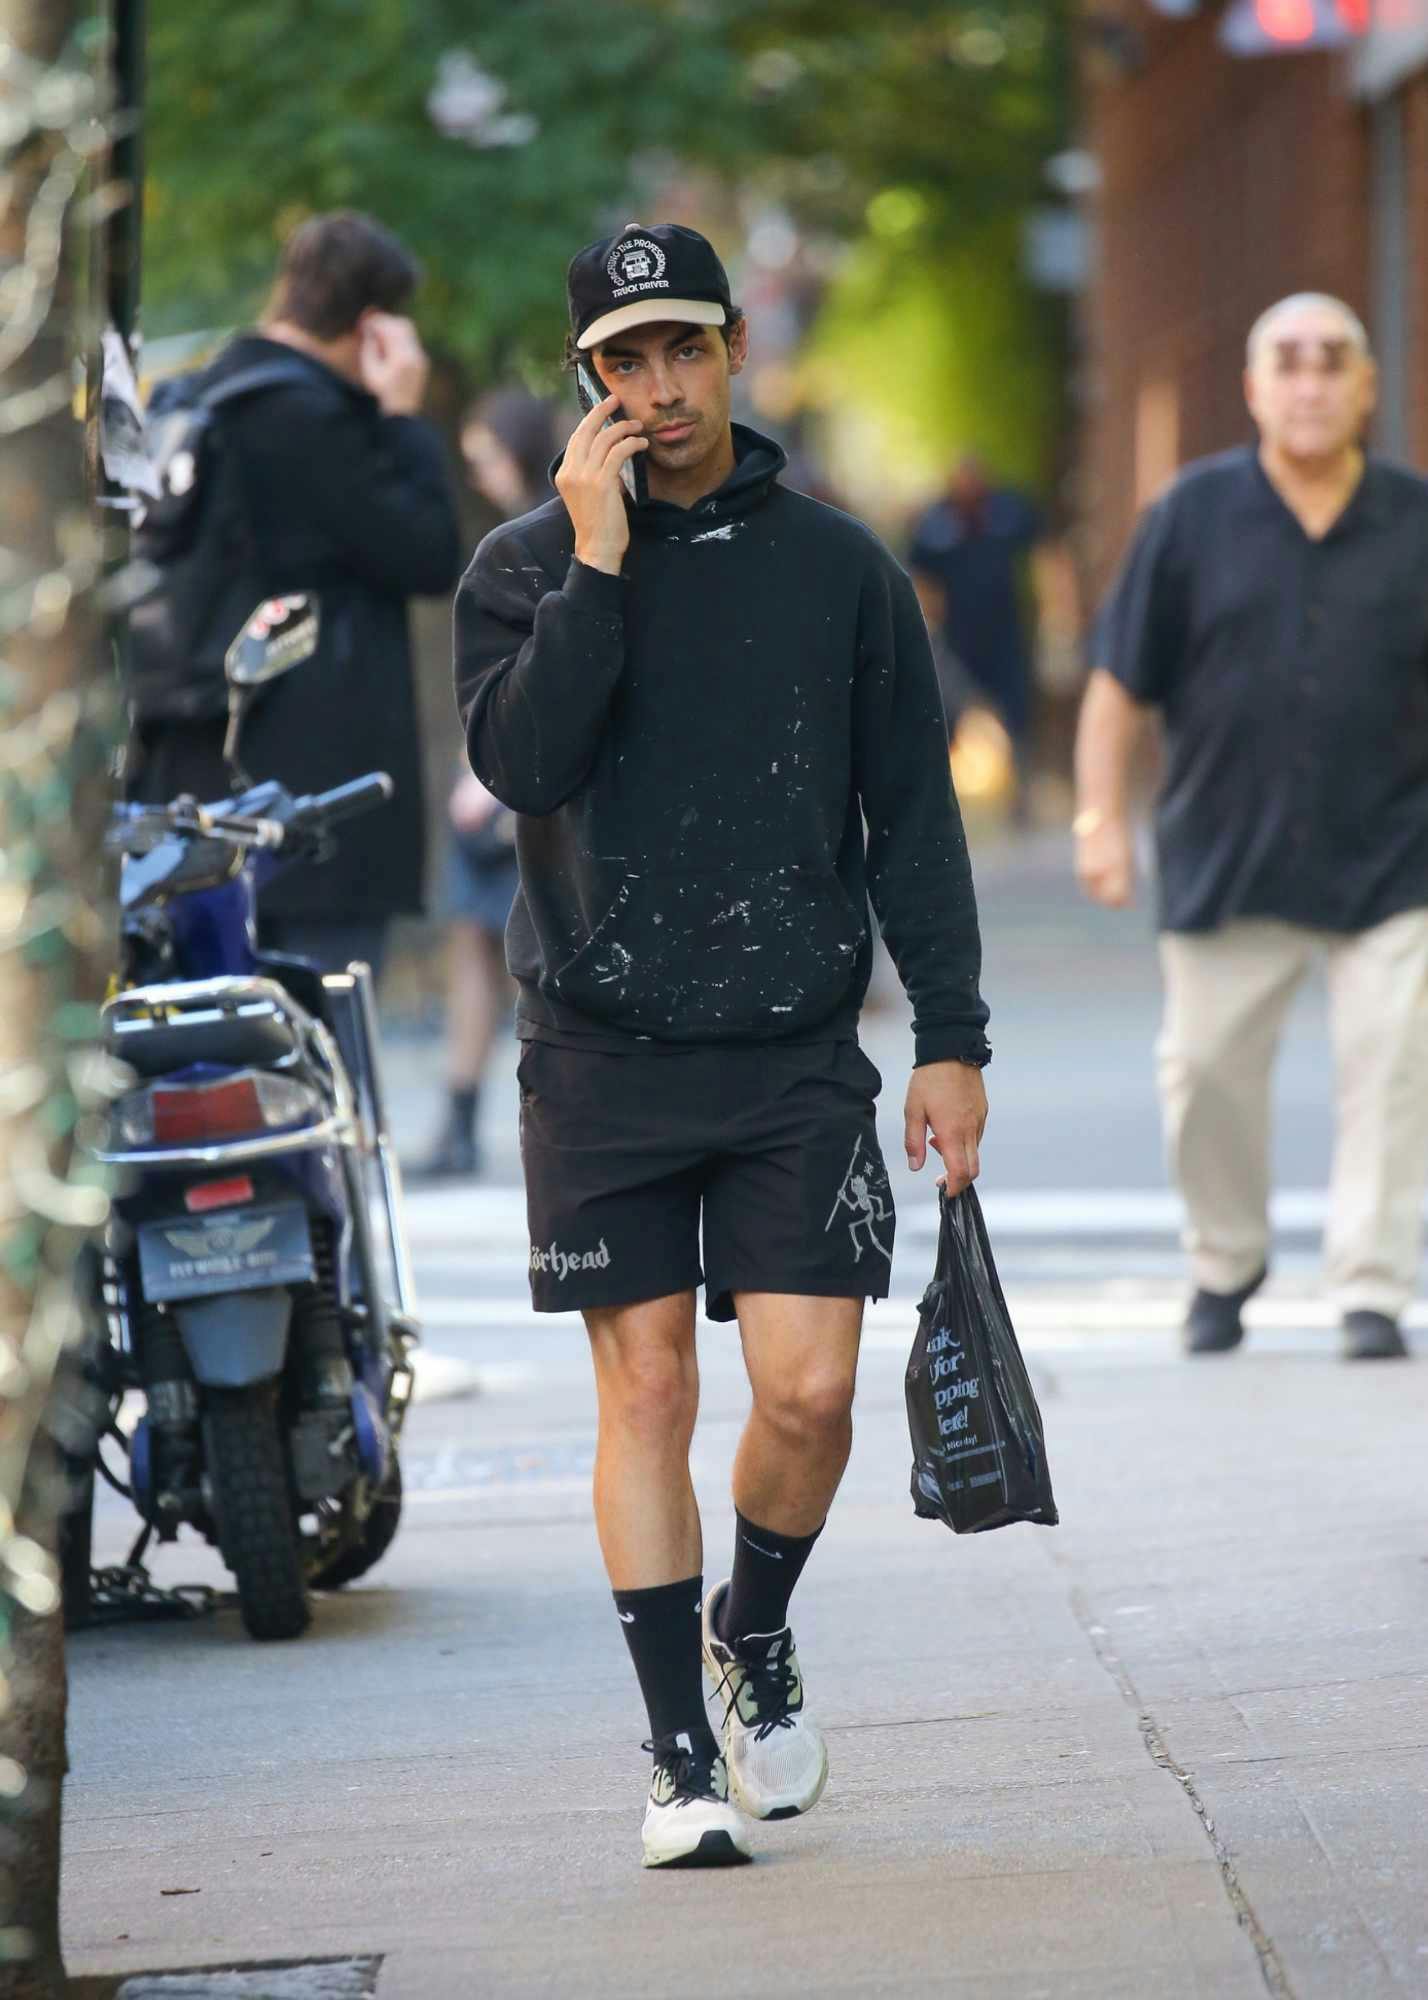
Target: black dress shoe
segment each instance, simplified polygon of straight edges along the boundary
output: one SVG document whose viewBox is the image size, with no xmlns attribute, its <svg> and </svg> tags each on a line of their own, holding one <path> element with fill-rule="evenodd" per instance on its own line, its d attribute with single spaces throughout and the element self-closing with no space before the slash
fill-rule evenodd
<svg viewBox="0 0 1428 2000">
<path fill-rule="evenodd" d="M 1389 1315 L 1370 1310 L 1358 1310 L 1345 1313 L 1342 1320 L 1344 1358 L 1350 1360 L 1374 1360 L 1404 1358 L 1409 1352 L 1396 1321 Z"/>
<path fill-rule="evenodd" d="M 1200 1288 L 1193 1296 L 1184 1326 L 1184 1351 L 1190 1354 L 1227 1352 L 1239 1346 L 1244 1336 L 1241 1314 L 1243 1306 L 1265 1281 L 1268 1272 L 1265 1266 L 1247 1285 L 1231 1293 L 1219 1293 Z"/>
</svg>

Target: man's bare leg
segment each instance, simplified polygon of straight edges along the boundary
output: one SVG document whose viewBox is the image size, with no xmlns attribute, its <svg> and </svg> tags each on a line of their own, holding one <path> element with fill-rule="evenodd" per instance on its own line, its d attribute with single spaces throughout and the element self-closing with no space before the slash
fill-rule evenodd
<svg viewBox="0 0 1428 2000">
<path fill-rule="evenodd" d="M 864 1304 L 861 1299 L 805 1297 L 781 1294 L 740 1293 L 734 1299 L 754 1402 L 733 1466 L 733 1498 L 740 1515 L 783 1536 L 807 1537 L 821 1528 L 846 1467 L 852 1443 L 852 1413 Z"/>
<path fill-rule="evenodd" d="M 700 1522 L 689 1470 L 689 1452 L 698 1405 L 699 1384 L 695 1342 L 695 1295 L 691 1292 L 626 1306 L 585 1312 L 600 1410 L 594 1485 L 596 1523 L 609 1580 L 616 1591 L 652 1588 L 699 1574 L 703 1561 Z"/>
<path fill-rule="evenodd" d="M 862 1300 L 742 1293 L 735 1300 L 754 1403 L 735 1462 L 736 1547 L 731 1581 L 710 1590 L 704 1614 L 704 1656 L 725 1707 L 723 1738 L 731 1788 L 745 1809 L 758 1818 L 781 1818 L 809 1811 L 821 1795 L 829 1769 L 825 1741 L 805 1709 L 802 1678 L 788 1625 L 789 1602 L 846 1467 L 852 1436 L 851 1415 L 863 1311 Z"/>
<path fill-rule="evenodd" d="M 730 1865 L 750 1858 L 745 1823 L 728 1797 L 724 1766 L 708 1717 L 701 1666 L 702 1547 L 699 1516 L 689 1471 L 689 1454 L 698 1403 L 694 1294 L 688 1292 L 628 1307 L 586 1312 L 599 1400 L 599 1428 L 594 1487 L 597 1526 L 614 1600 L 647 1707 L 655 1764 L 642 1838 L 646 1866 Z"/>
</svg>

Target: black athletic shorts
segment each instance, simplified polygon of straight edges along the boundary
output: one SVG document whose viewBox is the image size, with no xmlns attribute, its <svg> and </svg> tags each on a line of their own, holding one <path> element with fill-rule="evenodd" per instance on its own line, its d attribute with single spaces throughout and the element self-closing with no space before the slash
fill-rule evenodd
<svg viewBox="0 0 1428 2000">
<path fill-rule="evenodd" d="M 882 1078 L 855 1042 L 704 1048 L 655 1053 L 610 1054 L 528 1041 L 520 1058 L 521 1136 L 531 1240 L 530 1281 L 535 1310 L 557 1312 L 634 1303 L 706 1286 L 706 1312 L 713 1321 L 734 1319 L 733 1293 L 743 1290 L 835 1297 L 887 1297 L 896 1217 L 873 1114 Z"/>
</svg>

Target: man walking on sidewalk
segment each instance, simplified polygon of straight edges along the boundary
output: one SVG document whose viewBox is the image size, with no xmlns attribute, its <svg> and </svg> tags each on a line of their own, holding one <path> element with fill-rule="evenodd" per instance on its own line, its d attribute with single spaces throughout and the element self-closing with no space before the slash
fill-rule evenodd
<svg viewBox="0 0 1428 2000">
<path fill-rule="evenodd" d="M 1340 301 L 1300 294 L 1265 312 L 1250 334 L 1245 391 L 1261 442 L 1190 466 L 1146 516 L 1104 614 L 1078 738 L 1077 872 L 1089 896 L 1112 906 L 1130 901 L 1133 873 L 1126 782 L 1144 716 L 1161 711 L 1167 760 L 1156 820 L 1166 1004 L 1159 1072 L 1170 1151 L 1188 1210 L 1187 1242 L 1197 1285 L 1185 1328 L 1189 1352 L 1227 1351 L 1242 1340 L 1241 1308 L 1265 1279 L 1269 1245 L 1268 1108 L 1273 1061 L 1290 1000 L 1316 959 L 1327 963 L 1337 1098 L 1337 1131 L 1326 1252 L 1349 1359 L 1402 1357 L 1399 1319 L 1416 1286 L 1428 1144 L 1428 480 L 1366 454 L 1360 441 L 1375 401 L 1375 374 L 1363 325 Z"/>
<path fill-rule="evenodd" d="M 486 539 L 457 594 L 457 690 L 473 769 L 517 817 L 521 883 L 507 939 L 520 1002 L 522 1130 L 535 1309 L 584 1313 L 600 1402 L 594 1503 L 604 1558 L 649 1715 L 654 1771 L 643 1835 L 647 1866 L 735 1863 L 749 1856 L 745 1813 L 772 1819 L 808 1811 L 824 1789 L 827 1751 L 805 1708 L 788 1604 L 845 1468 L 864 1298 L 888 1293 L 894 1214 L 873 1116 L 880 1079 L 855 1040 L 871 959 L 868 894 L 914 1007 L 916 1046 L 904 1131 L 909 1164 L 922 1166 L 930 1133 L 953 1192 L 975 1178 L 986 1107 L 979 1068 L 988 1060 L 975 902 L 926 631 L 909 580 L 860 523 L 779 485 L 784 453 L 730 418 L 731 378 L 744 365 L 748 336 L 713 248 L 693 230 L 633 225 L 576 256 L 567 277 L 573 346 L 611 394 L 575 428 L 556 479 L 559 498 Z M 710 1319 L 738 1322 L 754 1403 L 733 1470 L 738 1525 L 732 1579 L 703 1594 L 701 1525 L 687 1464 L 698 1399 L 694 1309 L 701 1280 Z M 725 1709 L 722 1755 L 708 1723 L 700 1648 Z M 641 456 L 649 499 L 627 501 L 619 473 Z"/>
</svg>

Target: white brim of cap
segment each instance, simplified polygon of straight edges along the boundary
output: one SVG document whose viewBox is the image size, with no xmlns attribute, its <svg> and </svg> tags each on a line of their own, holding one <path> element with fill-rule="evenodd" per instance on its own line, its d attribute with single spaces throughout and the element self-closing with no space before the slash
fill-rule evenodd
<svg viewBox="0 0 1428 2000">
<path fill-rule="evenodd" d="M 614 310 L 593 322 L 578 338 L 576 345 L 580 351 L 587 351 L 618 333 L 640 325 L 663 322 L 716 326 L 722 326 L 726 319 L 725 308 L 717 302 L 659 296 L 632 302 Z"/>
</svg>

